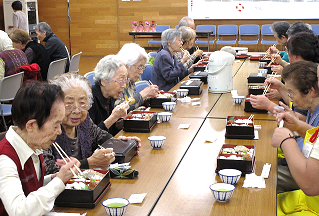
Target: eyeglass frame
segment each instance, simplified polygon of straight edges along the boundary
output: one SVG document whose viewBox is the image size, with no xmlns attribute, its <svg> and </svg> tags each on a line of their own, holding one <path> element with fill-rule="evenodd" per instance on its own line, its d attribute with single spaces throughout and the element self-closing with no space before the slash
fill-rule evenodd
<svg viewBox="0 0 319 216">
<path fill-rule="evenodd" d="M 65 106 L 65 110 L 69 112 L 73 112 L 74 110 L 78 109 L 82 112 L 83 111 L 87 111 L 91 108 L 88 104 L 84 104 L 78 107 L 74 106 L 76 105 L 70 104 L 66 104 Z M 72 110 L 68 110 L 67 106 L 68 107 L 72 107 L 73 108 Z M 83 107 L 87 107 L 87 109 L 83 109 Z"/>
<path fill-rule="evenodd" d="M 120 84 L 120 86 L 123 86 L 124 84 L 127 85 L 129 83 L 130 79 L 131 78 L 127 78 L 126 80 L 119 81 L 112 79 L 111 80 L 116 82 Z"/>
<path fill-rule="evenodd" d="M 295 94 L 287 92 L 285 93 L 287 94 L 289 98 L 293 98 L 293 95 Z"/>
<path fill-rule="evenodd" d="M 140 66 L 136 66 L 134 63 L 133 67 L 134 66 L 139 70 L 144 70 L 147 66 L 146 65 Z"/>
</svg>

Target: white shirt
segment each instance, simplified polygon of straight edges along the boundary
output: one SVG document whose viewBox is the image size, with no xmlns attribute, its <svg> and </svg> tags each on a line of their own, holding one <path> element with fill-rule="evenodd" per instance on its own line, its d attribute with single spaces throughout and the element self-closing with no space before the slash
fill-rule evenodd
<svg viewBox="0 0 319 216">
<path fill-rule="evenodd" d="M 65 186 L 60 178 L 54 178 L 52 181 L 50 175 L 44 177 L 44 186 L 39 188 L 37 191 L 32 192 L 26 197 L 24 193 L 17 169 L 16 164 L 7 155 L 0 155 L 0 197 L 8 214 L 14 216 L 14 215 L 21 216 L 25 215 L 27 216 L 31 215 L 35 216 L 44 214 L 52 209 L 54 204 L 55 198 L 64 190 Z M 24 164 L 31 155 L 33 162 L 38 178 L 38 180 L 41 175 L 40 160 L 38 156 L 23 140 L 15 131 L 16 127 L 11 126 L 6 134 L 6 138 L 16 151 L 20 161 L 22 169 L 24 169 Z"/>
</svg>

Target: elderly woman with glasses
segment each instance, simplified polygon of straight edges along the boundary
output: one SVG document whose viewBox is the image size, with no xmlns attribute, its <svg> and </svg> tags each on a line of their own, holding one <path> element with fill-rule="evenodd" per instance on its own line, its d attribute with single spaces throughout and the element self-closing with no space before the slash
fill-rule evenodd
<svg viewBox="0 0 319 216">
<path fill-rule="evenodd" d="M 122 117 L 126 116 L 129 106 L 127 100 L 119 105 L 115 106 L 115 102 L 121 95 L 129 81 L 127 77 L 127 70 L 124 64 L 118 56 L 114 55 L 108 55 L 101 59 L 98 63 L 94 70 L 94 82 L 95 84 L 92 88 L 93 98 L 93 102 L 92 106 L 89 111 L 89 114 L 94 123 L 104 130 L 109 131 L 112 135 L 116 135 L 123 127 Z"/>
<path fill-rule="evenodd" d="M 319 95 L 318 80 L 319 72 L 317 64 L 309 61 L 299 61 L 284 68 L 283 73 L 283 77 L 287 91 L 296 106 L 302 109 L 308 110 L 307 118 L 306 122 L 300 121 L 290 111 L 276 114 L 276 119 L 279 123 L 283 119 L 285 128 L 276 128 L 272 140 L 272 147 L 283 149 L 287 163 L 285 167 L 286 174 L 292 176 L 291 180 L 285 179 L 280 179 L 283 169 L 278 166 L 278 180 L 277 184 L 281 183 L 285 187 L 289 186 L 291 181 L 294 181 L 297 188 L 290 188 L 291 192 L 279 193 L 277 197 L 277 215 L 319 215 L 319 209 L 318 205 L 319 199 L 319 189 L 318 178 L 319 174 L 318 139 L 318 135 L 309 139 L 305 139 L 306 143 L 304 144 L 302 139 L 303 148 L 301 152 L 299 148 L 299 139 L 295 140 L 294 131 L 297 131 L 300 136 L 304 138 L 308 129 L 319 126 Z M 284 107 L 288 110 L 290 108 Z"/>
<path fill-rule="evenodd" d="M 130 81 L 122 93 L 120 98 L 117 99 L 116 104 L 118 104 L 125 101 L 129 101 L 130 107 L 129 111 L 137 108 L 142 105 L 147 98 L 154 96 L 156 96 L 159 90 L 157 85 L 150 85 L 137 94 L 136 88 L 134 83 L 139 79 L 145 68 L 145 64 L 148 62 L 148 58 L 147 54 L 143 48 L 137 44 L 133 43 L 126 43 L 119 52 L 118 55 L 125 65 L 128 73 L 128 78 Z"/>
<path fill-rule="evenodd" d="M 100 168 L 108 168 L 109 164 L 114 161 L 115 155 L 112 149 L 101 149 L 97 150 L 99 145 L 101 145 L 107 140 L 113 138 L 113 136 L 93 123 L 88 114 L 88 112 L 93 101 L 93 97 L 91 89 L 91 84 L 89 80 L 78 74 L 72 73 L 67 73 L 55 77 L 51 82 L 52 84 L 60 85 L 64 93 L 65 112 L 65 116 L 62 122 L 62 134 L 57 136 L 55 142 L 57 142 L 67 154 L 77 159 L 81 162 L 81 168 L 85 169 Z M 62 164 L 61 160 L 56 164 L 56 159 L 61 159 L 58 152 L 52 146 L 46 150 L 44 155 L 46 167 L 46 174 L 55 173 L 59 168 L 57 165 Z M 124 140 L 133 139 L 140 141 L 137 137 L 118 137 Z"/>
<path fill-rule="evenodd" d="M 152 72 L 152 82 L 157 85 L 161 89 L 165 91 L 169 91 L 173 87 L 182 79 L 188 75 L 188 70 L 184 67 L 182 62 L 178 62 L 174 54 L 180 51 L 183 44 L 181 35 L 181 31 L 174 29 L 168 29 L 163 32 L 161 36 L 162 44 L 164 48 L 158 53 L 154 61 Z"/>
</svg>

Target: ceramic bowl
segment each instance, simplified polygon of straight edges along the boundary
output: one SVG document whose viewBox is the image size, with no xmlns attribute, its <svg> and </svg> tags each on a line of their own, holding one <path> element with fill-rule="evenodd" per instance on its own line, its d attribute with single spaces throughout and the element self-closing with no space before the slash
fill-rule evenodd
<svg viewBox="0 0 319 216">
<path fill-rule="evenodd" d="M 164 123 L 165 122 L 169 122 L 173 114 L 174 113 L 166 112 L 161 112 L 157 114 L 159 115 L 158 116 L 160 120 L 160 121 Z"/>
<path fill-rule="evenodd" d="M 167 111 L 171 111 L 175 108 L 176 104 L 176 102 L 163 102 L 162 104 L 163 108 Z"/>
<path fill-rule="evenodd" d="M 268 69 L 258 69 L 258 73 L 267 73 L 268 71 Z"/>
<path fill-rule="evenodd" d="M 242 101 L 243 102 L 245 98 L 245 96 L 232 96 L 232 98 L 233 102 L 237 105 L 241 105 Z"/>
<path fill-rule="evenodd" d="M 107 214 L 107 215 L 112 216 L 122 216 L 124 215 L 127 208 L 129 204 L 129 202 L 127 199 L 123 198 L 110 198 L 103 201 L 102 204 L 104 207 Z"/>
<path fill-rule="evenodd" d="M 235 185 L 237 183 L 241 176 L 242 172 L 240 170 L 232 169 L 223 169 L 218 172 L 220 177 L 221 181 L 225 183 Z"/>
<path fill-rule="evenodd" d="M 188 89 L 179 89 L 178 88 L 177 93 L 179 97 L 183 97 L 187 96 L 187 95 L 189 91 Z"/>
<path fill-rule="evenodd" d="M 265 67 L 267 63 L 265 62 L 259 62 L 259 67 L 261 68 Z"/>
<path fill-rule="evenodd" d="M 220 202 L 224 202 L 230 199 L 232 195 L 235 188 L 233 185 L 224 183 L 216 183 L 209 186 L 212 191 L 213 195 L 216 200 Z"/>
<path fill-rule="evenodd" d="M 166 138 L 165 136 L 151 136 L 149 137 L 148 138 L 149 142 L 150 141 L 151 146 L 155 149 L 159 149 L 164 145 Z"/>
</svg>

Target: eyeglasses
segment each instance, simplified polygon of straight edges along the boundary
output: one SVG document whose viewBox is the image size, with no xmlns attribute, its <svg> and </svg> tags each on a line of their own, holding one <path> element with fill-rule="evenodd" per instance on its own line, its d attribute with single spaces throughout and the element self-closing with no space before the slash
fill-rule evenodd
<svg viewBox="0 0 319 216">
<path fill-rule="evenodd" d="M 128 79 L 120 81 L 119 81 L 112 79 L 110 79 L 120 84 L 121 86 L 126 85 L 129 83 L 130 79 L 128 77 Z"/>
<path fill-rule="evenodd" d="M 142 65 L 138 66 L 134 65 L 137 69 L 142 70 L 143 70 L 147 67 L 144 65 Z"/>
<path fill-rule="evenodd" d="M 85 104 L 78 107 L 74 106 L 75 105 L 67 104 L 69 105 L 65 105 L 65 109 L 67 112 L 71 112 L 78 108 L 80 111 L 88 111 L 90 108 L 90 106 Z"/>
<path fill-rule="evenodd" d="M 293 97 L 293 93 L 286 92 L 289 98 L 292 98 Z"/>
</svg>

